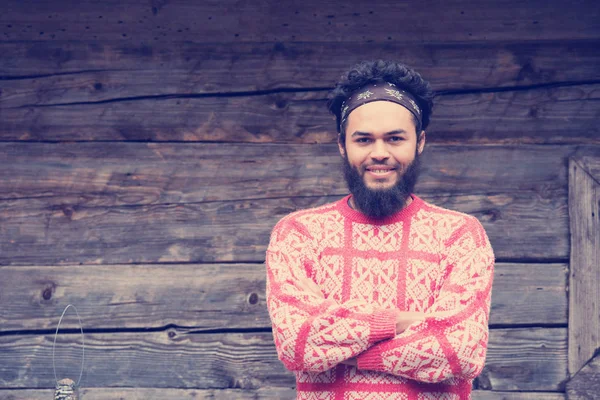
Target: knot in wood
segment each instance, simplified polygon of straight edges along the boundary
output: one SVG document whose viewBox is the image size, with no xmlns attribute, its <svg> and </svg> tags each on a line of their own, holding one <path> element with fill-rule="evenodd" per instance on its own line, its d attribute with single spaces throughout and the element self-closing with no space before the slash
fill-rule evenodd
<svg viewBox="0 0 600 400">
<path fill-rule="evenodd" d="M 46 300 L 46 301 L 51 299 L 52 295 L 52 287 L 48 287 L 43 290 L 42 295 L 43 299 Z"/>
<path fill-rule="evenodd" d="M 255 293 L 251 293 L 248 298 L 248 300 L 249 304 L 253 304 L 251 305 L 257 304 L 258 300 L 258 295 Z"/>
</svg>

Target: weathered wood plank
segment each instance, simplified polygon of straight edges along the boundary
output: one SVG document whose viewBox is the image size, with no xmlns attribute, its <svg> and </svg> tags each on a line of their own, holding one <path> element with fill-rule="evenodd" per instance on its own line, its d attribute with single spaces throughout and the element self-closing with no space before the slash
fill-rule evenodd
<svg viewBox="0 0 600 400">
<path fill-rule="evenodd" d="M 293 387 L 295 377 L 284 369 L 277 357 L 270 333 L 224 334 L 188 334 L 181 331 L 169 330 L 163 332 L 107 333 L 88 333 L 85 338 L 86 360 L 83 385 L 90 387 L 133 387 L 219 389 L 257 389 L 264 386 Z M 566 376 L 567 352 L 566 329 L 533 329 L 503 329 L 491 331 L 486 366 L 479 380 L 479 387 L 491 390 L 558 391 Z M 52 369 L 52 335 L 10 335 L 0 337 L 0 385 L 6 388 L 47 388 L 55 381 Z M 59 335 L 56 352 L 59 362 L 59 374 L 64 375 L 73 370 L 78 373 L 81 359 L 79 335 Z"/>
<path fill-rule="evenodd" d="M 600 184 L 600 147 L 594 146 L 583 146 L 578 148 L 577 152 L 570 157 L 571 159 L 575 160 L 580 167 L 587 172 L 589 176 L 599 184 Z"/>
<path fill-rule="evenodd" d="M 562 324 L 567 322 L 567 308 L 561 305 L 567 302 L 565 294 L 567 283 L 568 266 L 564 264 L 514 264 L 496 263 L 495 265 L 490 324 L 518 324 L 522 323 L 537 324 Z"/>
<path fill-rule="evenodd" d="M 272 228 L 280 218 L 295 210 L 316 206 L 336 200 L 340 197 L 309 197 L 220 202 L 86 208 L 67 206 L 30 206 L 40 200 L 20 200 L 0 203 L 0 224 L 7 240 L 0 244 L 0 265 L 48 265 L 176 262 L 217 262 L 221 261 L 262 262 Z M 545 200 L 533 191 L 509 195 L 456 195 L 442 200 L 425 196 L 425 200 L 476 216 L 481 220 L 488 233 L 497 257 L 507 259 L 551 260 L 568 257 L 568 237 L 565 199 Z M 499 197 L 503 204 L 497 203 Z"/>
<path fill-rule="evenodd" d="M 342 196 L 348 192 L 342 176 L 342 161 L 337 145 L 298 145 L 186 143 L 0 143 L 0 199 L 6 201 L 38 198 L 39 204 L 90 207 L 101 207 L 190 203 L 305 196 Z M 567 195 L 567 158 L 578 149 L 572 146 L 432 146 L 425 146 L 418 191 L 444 199 L 448 195 L 498 194 L 489 200 L 500 205 L 516 192 L 536 192 L 545 200 Z"/>
<path fill-rule="evenodd" d="M 58 103 L 51 105 L 24 104 L 10 108 L 10 92 L 7 105 L 0 108 L 0 139 L 32 141 L 106 140 L 125 141 L 214 141 L 268 143 L 335 143 L 337 136 L 334 118 L 326 109 L 326 93 L 318 91 L 241 96 L 205 97 L 169 96 L 150 99 L 123 98 L 103 103 L 70 103 L 68 98 L 55 97 Z M 574 86 L 540 87 L 524 91 L 482 92 L 439 96 L 427 137 L 430 143 L 486 144 L 511 143 L 600 143 L 600 129 L 597 122 L 600 117 L 600 83 Z M 42 99 L 47 96 L 34 90 L 32 95 Z M 80 92 L 90 92 L 89 82 Z M 64 80 L 74 79 L 69 75 L 65 75 Z"/>
<path fill-rule="evenodd" d="M 158 144 L 17 144 L 1 144 L 4 166 L 0 170 L 0 225 L 5 239 L 0 242 L 0 264 L 41 265 L 164 262 L 262 261 L 271 229 L 281 217 L 298 209 L 316 206 L 338 199 L 347 192 L 339 173 L 339 155 L 335 146 L 216 145 Z M 566 147 L 433 147 L 427 150 L 423 178 L 416 191 L 425 199 L 441 206 L 476 215 L 487 229 L 497 257 L 537 260 L 566 258 L 568 254 L 568 222 L 566 198 L 566 169 L 562 164 L 573 149 Z"/>
<path fill-rule="evenodd" d="M 565 397 L 564 393 L 558 392 L 501 392 L 492 391 L 474 390 L 472 393 L 473 400 L 564 400 Z"/>
<path fill-rule="evenodd" d="M 80 393 L 81 397 L 87 400 L 162 400 L 167 399 L 196 400 L 200 399 L 245 400 L 264 400 L 268 399 L 279 400 L 294 400 L 296 393 L 294 388 L 265 387 L 260 389 L 254 390 L 225 389 L 221 390 L 169 389 L 135 388 L 81 388 Z M 553 392 L 504 392 L 473 390 L 472 395 L 473 400 L 565 400 L 565 393 Z M 51 389 L 0 390 L 0 400 L 46 400 L 53 394 Z"/>
<path fill-rule="evenodd" d="M 566 388 L 567 399 L 572 400 L 584 400 L 597 398 L 600 393 L 600 356 L 596 355 L 597 356 L 590 361 L 567 383 Z"/>
<path fill-rule="evenodd" d="M 569 206 L 571 241 L 569 287 L 569 371 L 571 376 L 575 375 L 594 355 L 600 348 L 600 195 L 600 175 L 595 176 L 581 164 L 576 155 L 569 160 Z M 600 166 L 600 156 L 593 161 L 593 157 L 587 157 L 585 164 Z"/>
<path fill-rule="evenodd" d="M 563 391 L 566 378 L 566 349 L 567 345 L 562 334 L 567 332 L 560 327 L 555 329 L 527 328 L 525 329 L 509 329 L 491 330 L 486 365 L 483 372 L 477 379 L 479 388 L 487 390 L 529 390 L 552 391 Z M 556 358 L 556 365 L 550 365 L 548 360 Z"/>
<path fill-rule="evenodd" d="M 269 399 L 276 400 L 292 400 L 296 398 L 296 393 L 294 388 L 267 387 L 254 390 L 230 389 L 163 389 L 141 388 L 82 388 L 79 392 L 82 399 L 89 400 L 216 400 L 265 400 Z M 52 394 L 52 389 L 10 390 L 0 390 L 0 400 L 48 400 Z M 564 400 L 564 396 L 559 398 L 548 398 L 548 400 Z"/>
<path fill-rule="evenodd" d="M 159 328 L 172 325 L 195 329 L 254 328 L 271 326 L 265 302 L 265 268 L 263 264 L 230 264 L 218 265 L 171 264 L 167 265 L 121 265 L 76 267 L 72 266 L 30 267 L 1 267 L 0 299 L 0 332 L 30 330 L 54 329 L 66 303 L 75 305 L 82 319 L 85 330 L 131 328 Z M 514 264 L 496 263 L 490 323 L 494 325 L 525 324 L 567 324 L 566 276 L 568 269 L 566 264 Z"/>
<path fill-rule="evenodd" d="M 399 60 L 413 67 L 427 79 L 437 91 L 446 90 L 491 88 L 599 80 L 600 72 L 594 67 L 600 63 L 599 41 L 485 43 L 437 44 L 423 43 L 408 45 L 396 42 L 374 43 L 319 43 L 204 43 L 182 42 L 175 45 L 160 42 L 142 43 L 123 41 L 110 42 L 60 41 L 20 42 L 0 42 L 0 74 L 1 82 L 0 107 L 4 108 L 27 104 L 42 104 L 103 101 L 118 98 L 167 95 L 214 94 L 284 89 L 330 88 L 343 72 L 362 59 L 390 59 Z"/>
<path fill-rule="evenodd" d="M 110 6 L 90 0 L 47 3 L 42 7 L 34 0 L 4 0 L 0 9 L 0 22 L 2 38 L 6 40 L 119 40 L 139 42 L 166 41 L 196 41 L 201 40 L 213 42 L 249 41 L 305 41 L 376 42 L 395 41 L 405 43 L 494 41 L 501 40 L 532 40 L 597 39 L 600 33 L 597 22 L 600 17 L 600 12 L 594 1 L 580 0 L 568 7 L 557 1 L 548 2 L 540 0 L 521 2 L 513 0 L 494 1 L 449 0 L 441 8 L 438 1 L 400 2 L 386 1 L 340 5 L 336 2 L 308 1 L 300 3 L 278 2 L 240 3 L 233 0 L 214 2 L 191 2 L 183 0 L 150 3 L 134 1 L 111 1 Z M 410 34 L 393 28 L 399 26 L 411 26 Z"/>
</svg>

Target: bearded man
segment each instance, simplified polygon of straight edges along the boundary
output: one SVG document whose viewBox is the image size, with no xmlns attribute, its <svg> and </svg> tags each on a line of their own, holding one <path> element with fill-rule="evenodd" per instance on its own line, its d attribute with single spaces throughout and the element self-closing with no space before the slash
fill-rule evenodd
<svg viewBox="0 0 600 400">
<path fill-rule="evenodd" d="M 328 105 L 337 122 L 339 150 L 343 160 L 345 177 L 350 193 L 339 201 L 311 209 L 297 211 L 281 219 L 273 229 L 266 256 L 267 276 L 267 302 L 279 359 L 296 375 L 297 399 L 341 400 L 440 399 L 471 399 L 472 380 L 481 372 L 485 362 L 494 265 L 494 254 L 484 229 L 477 218 L 430 204 L 413 193 L 419 170 L 419 158 L 424 148 L 434 96 L 429 84 L 417 72 L 399 62 L 362 62 L 345 74 L 332 91 Z"/>
</svg>

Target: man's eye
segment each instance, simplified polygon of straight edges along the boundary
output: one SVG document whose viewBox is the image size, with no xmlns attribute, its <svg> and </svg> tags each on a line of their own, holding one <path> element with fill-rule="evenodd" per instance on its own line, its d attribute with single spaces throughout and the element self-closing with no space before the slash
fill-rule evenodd
<svg viewBox="0 0 600 400">
<path fill-rule="evenodd" d="M 399 137 L 390 137 L 390 141 L 400 141 L 404 140 L 404 138 L 397 136 Z"/>
<path fill-rule="evenodd" d="M 360 138 L 356 140 L 358 141 L 356 142 L 361 143 L 366 143 L 371 139 L 367 138 Z"/>
</svg>

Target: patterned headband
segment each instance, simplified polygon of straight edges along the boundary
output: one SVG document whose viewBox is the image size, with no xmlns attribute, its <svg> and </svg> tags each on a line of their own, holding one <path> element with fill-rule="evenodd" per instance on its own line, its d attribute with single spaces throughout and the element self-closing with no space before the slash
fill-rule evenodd
<svg viewBox="0 0 600 400">
<path fill-rule="evenodd" d="M 369 84 L 356 91 L 342 103 L 339 131 L 342 132 L 342 127 L 350 113 L 355 109 L 367 103 L 375 101 L 388 101 L 396 103 L 406 108 L 415 116 L 420 126 L 422 122 L 421 111 L 414 98 L 410 93 L 400 89 L 394 84 L 387 82 L 382 82 L 378 84 Z"/>
</svg>

